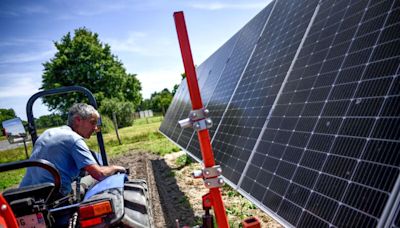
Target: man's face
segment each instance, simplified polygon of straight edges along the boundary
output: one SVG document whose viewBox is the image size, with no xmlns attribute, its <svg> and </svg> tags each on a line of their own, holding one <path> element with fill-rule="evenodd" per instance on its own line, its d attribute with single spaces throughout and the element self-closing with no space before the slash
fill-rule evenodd
<svg viewBox="0 0 400 228">
<path fill-rule="evenodd" d="M 75 117 L 75 132 L 76 132 L 83 137 L 87 139 L 89 139 L 93 133 L 94 132 L 98 130 L 97 122 L 99 117 L 95 114 L 92 114 L 92 116 L 86 119 L 83 119 L 80 117 L 79 116 Z"/>
</svg>

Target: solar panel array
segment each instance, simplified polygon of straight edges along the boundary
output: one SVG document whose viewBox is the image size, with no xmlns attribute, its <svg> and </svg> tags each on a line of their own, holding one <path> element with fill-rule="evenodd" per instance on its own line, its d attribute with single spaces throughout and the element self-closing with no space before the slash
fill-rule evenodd
<svg viewBox="0 0 400 228">
<path fill-rule="evenodd" d="M 271 3 L 257 15 L 208 59 L 197 68 L 197 72 L 204 105 L 209 109 L 214 125 L 210 130 L 216 162 L 223 167 L 223 175 L 228 183 L 285 226 L 311 227 L 400 227 L 400 79 L 400 1 L 330 0 L 289 1 L 278 0 Z M 177 121 L 188 117 L 191 108 L 186 82 L 183 81 L 159 130 L 197 160 L 201 161 L 198 139 L 192 130 L 179 128 Z"/>
</svg>

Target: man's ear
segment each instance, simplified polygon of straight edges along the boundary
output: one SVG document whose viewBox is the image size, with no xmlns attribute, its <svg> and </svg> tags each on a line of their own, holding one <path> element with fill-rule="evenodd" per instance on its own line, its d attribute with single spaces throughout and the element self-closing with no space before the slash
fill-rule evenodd
<svg viewBox="0 0 400 228">
<path fill-rule="evenodd" d="M 74 125 L 79 124 L 82 120 L 83 119 L 79 116 L 75 116 L 74 118 L 74 122 L 73 120 Z"/>
</svg>

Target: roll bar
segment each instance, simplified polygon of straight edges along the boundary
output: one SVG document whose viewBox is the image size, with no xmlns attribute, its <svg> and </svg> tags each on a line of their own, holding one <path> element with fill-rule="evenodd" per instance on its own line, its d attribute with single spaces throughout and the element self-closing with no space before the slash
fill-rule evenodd
<svg viewBox="0 0 400 228">
<path fill-rule="evenodd" d="M 92 93 L 87 88 L 80 86 L 66 86 L 68 87 L 63 87 L 52 89 L 41 91 L 32 95 L 29 99 L 27 103 L 26 110 L 28 122 L 28 130 L 31 136 L 33 146 L 38 138 L 35 124 L 32 110 L 34 102 L 39 98 L 45 96 L 61 94 L 73 92 L 80 92 L 84 94 L 89 100 L 89 104 L 93 106 L 97 110 L 97 103 Z M 102 157 L 103 165 L 108 165 L 107 157 L 105 150 L 103 136 L 100 130 L 97 134 L 97 139 L 99 146 L 100 152 Z M 100 122 L 101 124 L 101 117 Z"/>
</svg>

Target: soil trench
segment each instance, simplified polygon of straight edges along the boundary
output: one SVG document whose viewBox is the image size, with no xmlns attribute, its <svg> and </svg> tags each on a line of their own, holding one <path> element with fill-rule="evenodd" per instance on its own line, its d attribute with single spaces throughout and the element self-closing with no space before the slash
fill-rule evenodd
<svg viewBox="0 0 400 228">
<path fill-rule="evenodd" d="M 179 167 L 176 163 L 176 159 L 184 154 L 183 152 L 172 153 L 163 157 L 145 152 L 132 151 L 122 156 L 111 158 L 110 164 L 120 165 L 130 169 L 129 179 L 144 179 L 147 181 L 153 217 L 153 222 L 155 227 L 177 227 L 201 225 L 201 217 L 204 213 L 201 199 L 202 195 L 208 193 L 208 189 L 204 187 L 202 179 L 194 179 L 191 175 L 192 171 L 201 169 L 200 164 L 194 163 Z M 241 227 L 241 220 L 252 215 L 258 217 L 263 227 L 282 227 L 262 211 L 258 209 L 251 203 L 237 193 L 232 190 L 227 193 L 223 190 L 223 198 L 227 212 L 231 227 Z"/>
</svg>

